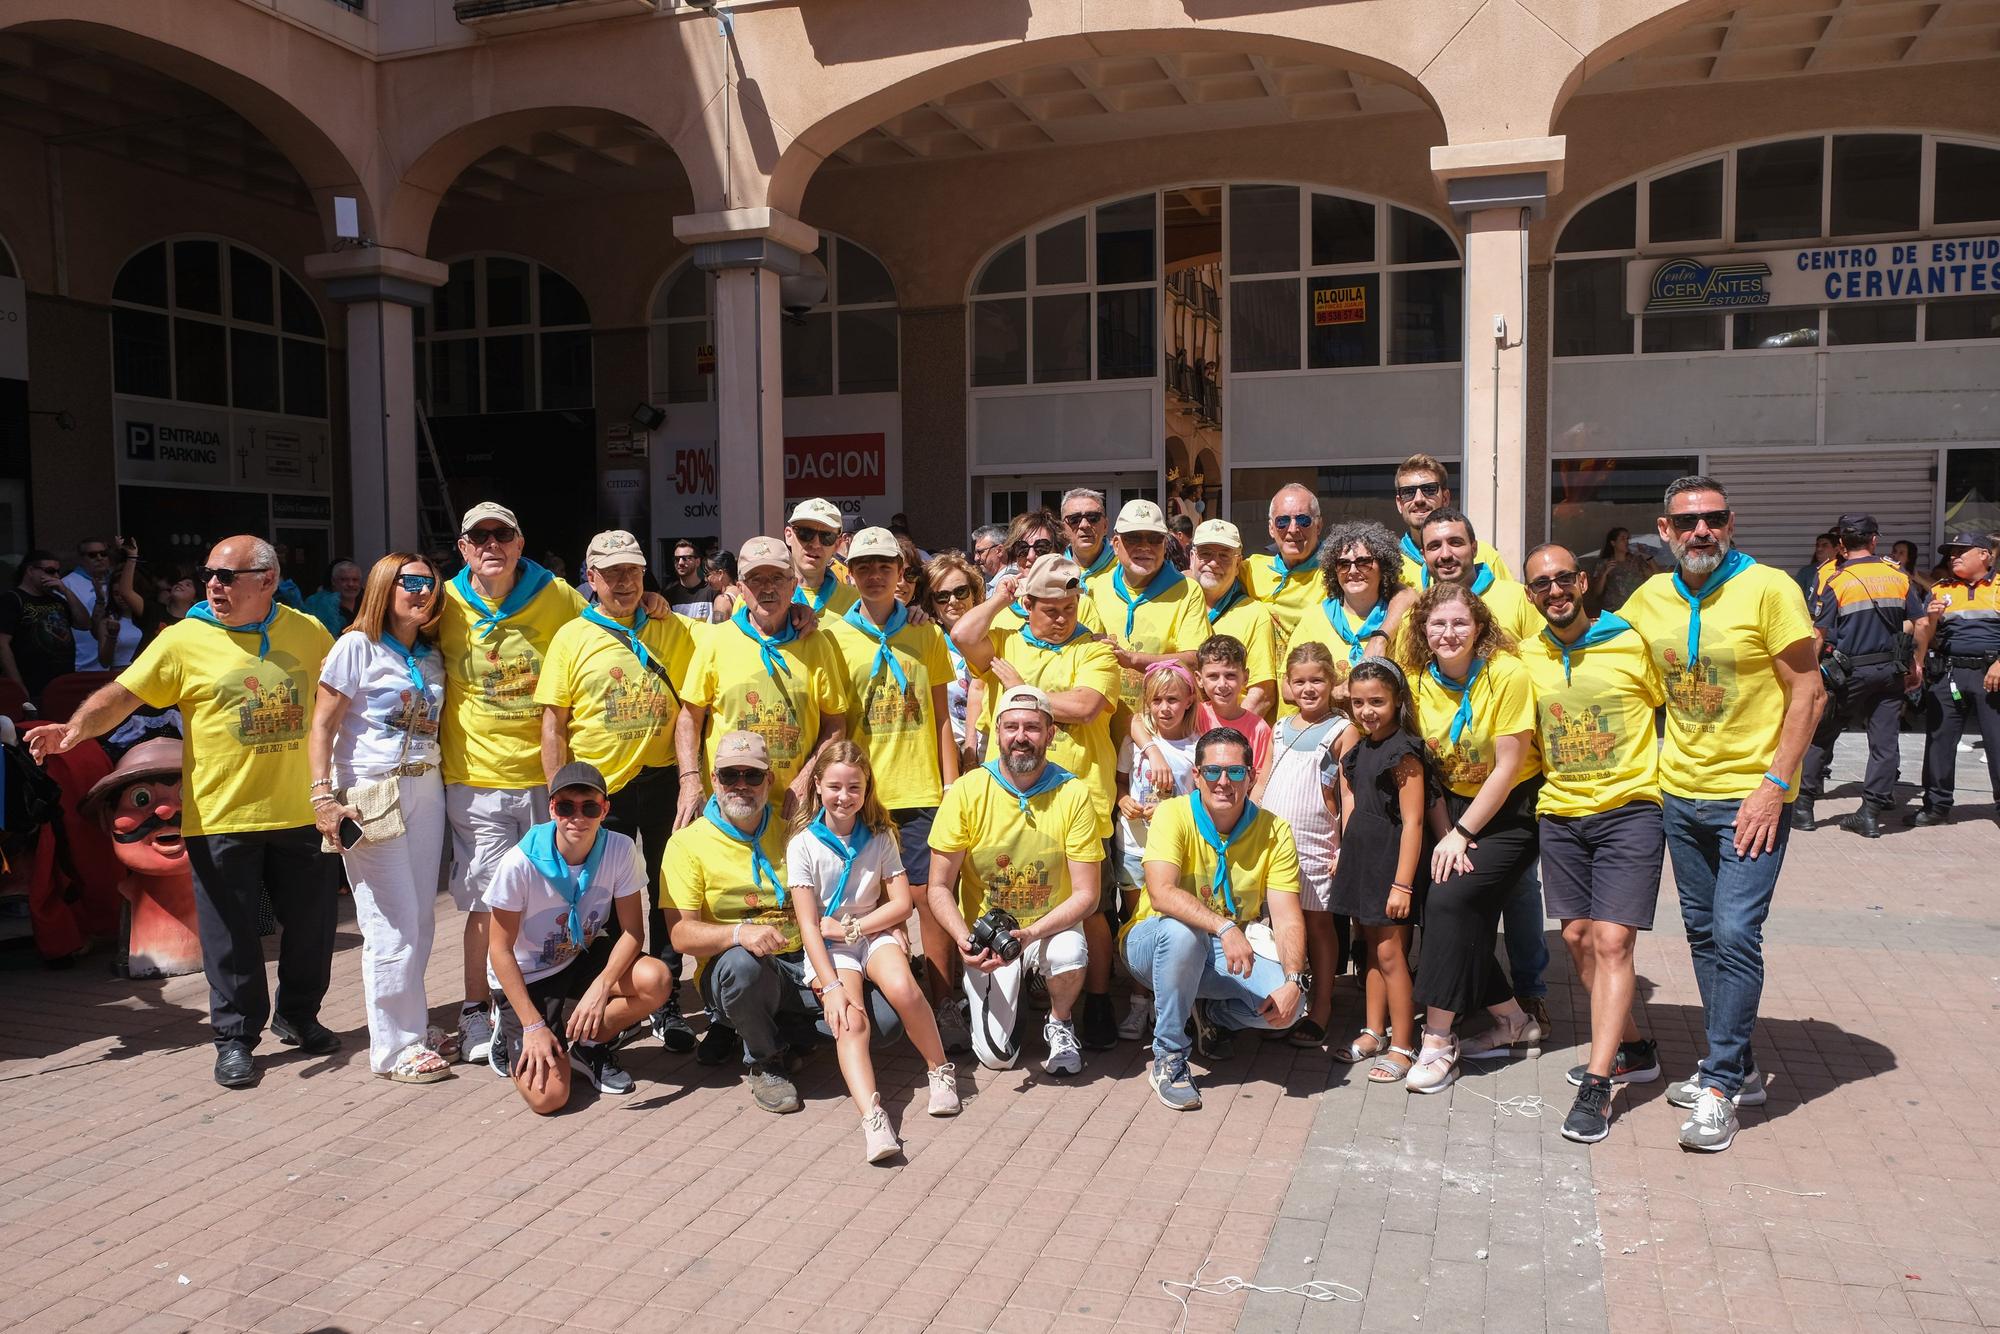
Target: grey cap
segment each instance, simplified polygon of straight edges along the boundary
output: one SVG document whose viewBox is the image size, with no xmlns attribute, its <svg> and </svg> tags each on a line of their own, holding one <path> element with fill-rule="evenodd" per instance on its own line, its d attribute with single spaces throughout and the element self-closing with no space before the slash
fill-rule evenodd
<svg viewBox="0 0 2000 1334">
<path fill-rule="evenodd" d="M 608 796 L 608 786 L 600 771 L 593 765 L 578 760 L 563 766 L 548 783 L 548 791 L 552 794 L 573 787 L 586 787 Z"/>
</svg>

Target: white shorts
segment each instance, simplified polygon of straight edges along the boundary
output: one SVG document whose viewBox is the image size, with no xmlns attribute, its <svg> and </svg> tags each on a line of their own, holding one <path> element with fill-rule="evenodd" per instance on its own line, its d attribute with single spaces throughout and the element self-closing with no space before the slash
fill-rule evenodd
<svg viewBox="0 0 2000 1334">
<path fill-rule="evenodd" d="M 893 928 L 863 938 L 853 944 L 826 938 L 824 942 L 836 971 L 852 971 L 867 977 L 866 964 L 879 953 L 890 949 L 908 955 L 908 946 L 901 928 Z M 808 951 L 803 957 L 803 970 L 805 983 L 811 987 L 816 982 L 815 967 Z"/>
<path fill-rule="evenodd" d="M 453 857 L 450 891 L 456 905 L 465 912 L 488 912 L 482 898 L 503 855 L 516 846 L 533 826 L 550 820 L 546 786 L 514 790 L 493 789 L 465 784 L 449 784 L 445 788 L 446 807 L 451 830 Z"/>
<path fill-rule="evenodd" d="M 962 983 L 968 1003 L 973 1044 L 978 1061 L 989 1069 L 1009 1069 L 1019 1059 L 1019 1049 L 1012 1046 L 1012 1036 L 1019 1014 L 1020 992 L 1025 972 L 1031 970 L 1050 978 L 1085 968 L 1089 952 L 1082 929 L 1073 926 L 1048 938 L 1027 943 L 1018 959 L 986 975 L 971 967 L 965 968 Z"/>
</svg>

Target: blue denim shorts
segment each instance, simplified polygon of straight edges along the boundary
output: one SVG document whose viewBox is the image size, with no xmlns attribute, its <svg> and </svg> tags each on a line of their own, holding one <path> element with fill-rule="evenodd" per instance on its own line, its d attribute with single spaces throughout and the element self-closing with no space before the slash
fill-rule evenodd
<svg viewBox="0 0 2000 1334">
<path fill-rule="evenodd" d="M 913 887 L 928 885 L 931 857 L 931 851 L 928 841 L 935 813 L 935 808 L 905 808 L 891 811 L 890 815 L 898 827 L 900 853 L 909 884 Z"/>
</svg>

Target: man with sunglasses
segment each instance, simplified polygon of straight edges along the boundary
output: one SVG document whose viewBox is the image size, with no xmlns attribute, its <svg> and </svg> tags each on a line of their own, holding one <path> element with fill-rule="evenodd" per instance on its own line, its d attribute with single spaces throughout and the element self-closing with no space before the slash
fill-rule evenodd
<svg viewBox="0 0 2000 1334">
<path fill-rule="evenodd" d="M 1007 529 L 1001 524 L 986 524 L 974 529 L 971 535 L 971 560 L 979 570 L 989 592 L 1008 565 Z"/>
<path fill-rule="evenodd" d="M 1422 529 L 1433 512 L 1452 508 L 1452 493 L 1446 482 L 1447 474 L 1444 465 L 1430 455 L 1420 453 L 1409 456 L 1398 468 L 1394 476 L 1393 499 L 1408 531 L 1401 540 L 1405 586 L 1422 591 L 1431 581 L 1423 548 Z M 1497 550 L 1479 541 L 1473 560 L 1487 567 L 1497 579 L 1508 580 L 1513 577 Z"/>
<path fill-rule="evenodd" d="M 1548 912 L 1561 922 L 1564 943 L 1591 999 L 1588 1060 L 1568 1073 L 1579 1092 L 1560 1132 L 1574 1142 L 1596 1142 L 1607 1136 L 1613 1084 L 1653 1082 L 1659 1078 L 1657 1047 L 1641 1035 L 1632 1016 L 1636 935 L 1653 927 L 1664 847 L 1657 769 L 1655 711 L 1664 703 L 1664 686 L 1644 639 L 1621 617 L 1608 612 L 1593 619 L 1585 608 L 1591 580 L 1568 549 L 1549 543 L 1527 553 L 1525 589 L 1547 624 L 1519 648 L 1536 696 L 1537 728 L 1545 777 L 1536 805 Z"/>
<path fill-rule="evenodd" d="M 640 604 L 647 564 L 643 546 L 629 531 L 611 530 L 597 534 L 588 545 L 584 566 L 596 602 L 553 634 L 534 695 L 542 709 L 541 750 L 543 773 L 551 775 L 575 759 L 594 766 L 607 782 L 607 794 L 618 798 L 605 828 L 639 841 L 650 904 L 657 895 L 661 859 L 675 819 L 680 788 L 674 745 L 675 728 L 695 644 L 690 622 L 678 615 L 650 616 Z M 667 999 L 650 1021 L 653 1034 L 672 1052 L 692 1052 L 696 1039 L 681 1014 L 677 994 L 680 960 L 671 947 L 657 907 L 648 916 L 652 953 L 667 967 Z"/>
<path fill-rule="evenodd" d="M 1154 1058 L 1147 1078 L 1164 1106 L 1189 1111 L 1202 1105 L 1187 1064 L 1191 1045 L 1211 1065 L 1230 1056 L 1235 1029 L 1284 1030 L 1297 1020 L 1310 985 L 1297 853 L 1290 826 L 1248 800 L 1252 777 L 1250 741 L 1234 728 L 1218 727 L 1203 734 L 1196 744 L 1195 792 L 1160 803 L 1150 824 L 1144 857 L 1145 889 L 1119 943 L 1129 969 L 1154 997 Z M 1244 933 L 1267 906 L 1279 960 L 1258 955 Z M 1185 1031 L 1192 1016 L 1198 1036 L 1192 1043 Z"/>
<path fill-rule="evenodd" d="M 642 956 L 641 862 L 632 838 L 606 827 L 612 804 L 603 777 L 592 764 L 572 761 L 550 775 L 548 815 L 499 861 L 483 892 L 492 920 L 490 965 L 493 984 L 502 991 L 501 1039 L 513 1055 L 509 1071 L 517 1090 L 535 1113 L 548 1116 L 567 1105 L 572 1070 L 604 1094 L 629 1095 L 636 1085 L 612 1055 L 612 1039 L 662 1006 L 672 983 L 667 964 Z"/>
<path fill-rule="evenodd" d="M 243 534 L 218 543 L 199 573 L 207 598 L 159 636 L 117 680 L 94 693 L 64 726 L 43 727 L 28 735 L 37 760 L 113 730 L 140 707 L 179 707 L 185 724 L 186 784 L 181 826 L 193 879 L 216 1050 L 214 1077 L 225 1088 L 247 1087 L 257 1079 L 251 1055 L 267 1022 L 282 1042 L 319 1056 L 339 1050 L 341 1040 L 316 1017 L 329 983 L 336 918 L 337 862 L 323 852 L 314 819 L 307 736 L 322 663 L 333 641 L 311 616 L 276 604 L 277 557 L 269 542 Z M 258 919 L 260 894 L 267 894 L 281 929 L 275 1008 L 266 981 Z"/>
<path fill-rule="evenodd" d="M 542 708 L 534 701 L 538 680 L 554 634 L 578 615 L 585 603 L 579 591 L 524 554 L 525 540 L 513 511 L 494 502 L 481 502 L 464 513 L 457 547 L 465 566 L 447 584 L 440 604 L 439 641 L 447 674 L 441 748 L 453 853 L 450 888 L 454 901 L 466 916 L 463 943 L 465 997 L 458 1022 L 465 1060 L 486 1060 L 497 1073 L 506 1073 L 506 1047 L 493 1041 L 494 1021 L 487 968 L 489 917 L 483 893 L 500 859 L 549 814 L 541 745 Z"/>
<path fill-rule="evenodd" d="M 677 831 L 667 847 L 662 908 L 675 949 L 702 961 L 699 982 L 702 997 L 716 1017 L 703 1044 L 705 1064 L 721 1064 L 736 1056 L 746 1062 L 746 1085 L 759 1108 L 777 1114 L 800 1110 L 799 1091 L 787 1075 L 795 1053 L 833 1035 L 824 1023 L 820 1001 L 805 981 L 802 943 L 786 884 L 787 826 L 768 800 L 777 774 L 763 737 L 748 731 L 730 731 L 717 739 L 714 755 L 715 790 L 698 819 Z M 902 1028 L 895 1010 L 870 982 L 863 985 L 873 1047 L 883 1048 L 900 1039 Z"/>
<path fill-rule="evenodd" d="M 1766 1100 L 1750 1043 L 1763 987 L 1762 931 L 1782 865 L 1791 825 L 1785 807 L 1798 790 L 1804 755 L 1825 700 L 1812 624 L 1798 587 L 1791 577 L 1732 548 L 1733 518 L 1721 483 L 1695 474 L 1669 485 L 1657 532 L 1673 553 L 1675 569 L 1649 579 L 1620 610 L 1647 642 L 1666 689 L 1665 732 L 1658 759 L 1667 845 L 1705 1015 L 1708 1050 L 1694 1077 L 1669 1087 L 1668 1102 L 1692 1112 L 1680 1130 L 1683 1147 L 1709 1152 L 1727 1148 L 1737 1130 L 1736 1107 Z"/>
<path fill-rule="evenodd" d="M 1060 517 L 1068 538 L 1068 556 L 1080 566 L 1085 584 L 1093 586 L 1100 576 L 1106 576 L 1116 558 L 1107 540 L 1108 526 L 1105 494 L 1099 491 L 1078 487 L 1065 492 L 1060 504 Z"/>
<path fill-rule="evenodd" d="M 785 528 L 785 539 L 798 577 L 792 600 L 811 608 L 817 616 L 837 616 L 845 613 L 857 601 L 856 591 L 837 574 L 837 548 L 844 536 L 844 521 L 838 507 L 826 500 L 815 498 L 800 502 L 793 510 Z"/>
<path fill-rule="evenodd" d="M 0 594 L 0 672 L 19 685 L 32 702 L 50 681 L 73 670 L 79 652 L 77 642 L 91 637 L 91 613 L 63 581 L 60 562 L 52 552 L 36 549 L 23 556 L 14 588 Z"/>
<path fill-rule="evenodd" d="M 1324 596 L 1318 561 L 1319 547 L 1322 539 L 1320 502 L 1313 490 L 1300 483 L 1289 483 L 1273 495 L 1267 510 L 1267 528 L 1274 552 L 1249 559 L 1244 568 L 1244 581 L 1252 596 L 1272 609 L 1277 625 L 1276 655 L 1282 660 L 1287 653 L 1290 637 L 1307 611 L 1318 606 Z"/>
<path fill-rule="evenodd" d="M 77 564 L 61 581 L 91 614 L 90 633 L 75 636 L 74 671 L 92 671 L 128 665 L 142 640 L 138 620 L 145 607 L 134 587 L 137 564 L 137 544 L 131 538 L 118 537 L 115 546 L 103 539 L 87 539 L 77 544 Z M 100 634 L 108 634 L 112 641 L 113 661 L 101 658 Z"/>
</svg>

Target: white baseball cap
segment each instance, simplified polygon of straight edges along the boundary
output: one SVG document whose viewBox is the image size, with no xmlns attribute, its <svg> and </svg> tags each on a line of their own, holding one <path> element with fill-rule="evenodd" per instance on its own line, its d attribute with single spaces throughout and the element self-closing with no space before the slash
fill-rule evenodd
<svg viewBox="0 0 2000 1334">
<path fill-rule="evenodd" d="M 861 530 L 851 539 L 846 558 L 850 564 L 863 559 L 891 559 L 901 564 L 904 554 L 897 539 L 888 529 L 880 527 L 869 527 Z"/>
<path fill-rule="evenodd" d="M 648 562 L 643 548 L 635 536 L 626 530 L 607 530 L 596 535 L 589 544 L 586 553 L 586 569 L 603 569 L 615 566 L 646 566 Z"/>
<path fill-rule="evenodd" d="M 821 498 L 809 498 L 796 505 L 787 521 L 788 525 L 795 525 L 801 522 L 811 523 L 831 530 L 837 533 L 844 531 L 844 523 L 838 507 L 831 502 Z"/>
<path fill-rule="evenodd" d="M 1197 526 L 1192 534 L 1192 545 L 1197 547 L 1205 545 L 1224 545 L 1241 552 L 1242 542 L 1240 531 L 1234 523 L 1219 519 L 1209 519 Z"/>
<path fill-rule="evenodd" d="M 461 534 L 469 532 L 482 520 L 497 520 L 519 531 L 520 525 L 513 511 L 495 502 L 482 502 L 475 505 L 464 513 L 460 530 Z"/>
<path fill-rule="evenodd" d="M 1003 693 L 996 705 L 995 717 L 1010 710 L 1026 708 L 1036 710 L 1053 720 L 1053 710 L 1047 694 L 1034 685 L 1024 683 L 1013 687 Z"/>
<path fill-rule="evenodd" d="M 1151 532 L 1166 536 L 1169 532 L 1165 517 L 1159 505 L 1147 499 L 1135 499 L 1126 503 L 1119 512 L 1114 531 L 1120 535 L 1135 532 Z"/>
</svg>

